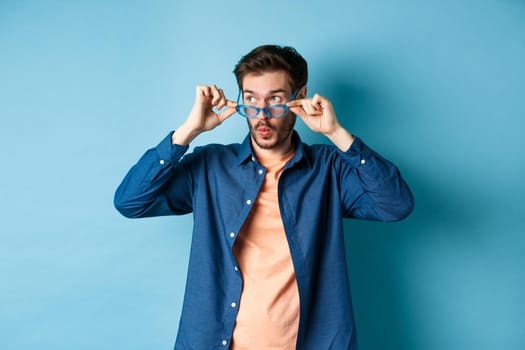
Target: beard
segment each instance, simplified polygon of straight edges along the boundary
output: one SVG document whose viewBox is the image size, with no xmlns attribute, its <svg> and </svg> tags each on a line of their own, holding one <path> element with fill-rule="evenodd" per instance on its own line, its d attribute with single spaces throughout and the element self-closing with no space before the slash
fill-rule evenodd
<svg viewBox="0 0 525 350">
<path fill-rule="evenodd" d="M 267 119 L 263 120 L 258 120 L 256 124 L 254 125 L 247 119 L 251 138 L 259 148 L 264 149 L 274 149 L 283 145 L 289 138 L 293 132 L 296 120 L 296 115 L 292 113 L 283 117 L 283 122 L 278 128 L 270 124 Z M 266 137 L 259 134 L 257 130 L 261 128 L 268 129 L 270 134 Z"/>
</svg>

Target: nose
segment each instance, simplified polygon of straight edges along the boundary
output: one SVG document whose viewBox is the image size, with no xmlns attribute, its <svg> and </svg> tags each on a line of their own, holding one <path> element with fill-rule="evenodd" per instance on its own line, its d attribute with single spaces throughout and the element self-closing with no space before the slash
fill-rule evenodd
<svg viewBox="0 0 525 350">
<path fill-rule="evenodd" d="M 259 111 L 259 112 L 255 118 L 255 119 L 264 120 L 268 119 L 268 118 L 264 112 L 264 108 L 268 106 L 264 104 L 261 105 L 256 106 L 261 109 Z"/>
<path fill-rule="evenodd" d="M 265 114 L 264 109 L 265 108 L 271 105 L 270 101 L 262 100 L 257 105 L 258 108 L 260 108 L 260 112 L 259 113 L 256 117 L 256 119 L 263 120 L 267 120 L 270 118 Z"/>
<path fill-rule="evenodd" d="M 259 113 L 256 117 L 255 119 L 261 120 L 265 120 L 269 119 L 266 115 L 262 109 L 261 109 Z"/>
</svg>

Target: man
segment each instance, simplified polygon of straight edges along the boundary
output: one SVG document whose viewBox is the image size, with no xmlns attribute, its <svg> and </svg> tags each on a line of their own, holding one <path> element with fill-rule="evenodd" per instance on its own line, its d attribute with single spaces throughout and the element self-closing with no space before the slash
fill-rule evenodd
<svg viewBox="0 0 525 350">
<path fill-rule="evenodd" d="M 307 99 L 307 63 L 293 48 L 267 45 L 256 48 L 241 59 L 234 70 L 239 87 L 238 103 L 228 100 L 222 90 L 213 85 L 197 87 L 194 105 L 187 119 L 155 148 L 149 150 L 127 174 L 115 195 L 115 206 L 124 215 L 132 218 L 194 213 L 194 227 L 185 297 L 175 349 L 287 349 L 357 349 L 343 238 L 343 217 L 387 221 L 402 220 L 413 208 L 412 194 L 394 165 L 377 154 L 341 126 L 328 99 L 316 94 Z M 247 118 L 249 134 L 241 144 L 203 146 L 183 157 L 191 141 L 203 132 L 214 129 L 236 112 Z M 308 145 L 303 143 L 294 129 L 297 114 L 310 129 L 326 136 L 334 145 Z"/>
</svg>

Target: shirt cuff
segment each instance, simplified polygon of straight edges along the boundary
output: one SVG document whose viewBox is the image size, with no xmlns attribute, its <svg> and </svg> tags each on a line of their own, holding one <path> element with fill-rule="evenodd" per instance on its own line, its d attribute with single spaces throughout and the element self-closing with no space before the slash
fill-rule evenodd
<svg viewBox="0 0 525 350">
<path fill-rule="evenodd" d="M 159 157 L 159 161 L 165 165 L 176 162 L 186 153 L 189 147 L 189 145 L 183 146 L 176 144 L 172 144 L 172 135 L 174 131 L 172 131 L 157 145 L 156 150 Z"/>
<path fill-rule="evenodd" d="M 354 140 L 349 149 L 345 152 L 341 152 L 342 156 L 348 161 L 350 162 L 353 167 L 359 167 L 365 165 L 369 159 L 373 156 L 375 152 L 371 149 L 358 137 L 354 137 Z"/>
</svg>

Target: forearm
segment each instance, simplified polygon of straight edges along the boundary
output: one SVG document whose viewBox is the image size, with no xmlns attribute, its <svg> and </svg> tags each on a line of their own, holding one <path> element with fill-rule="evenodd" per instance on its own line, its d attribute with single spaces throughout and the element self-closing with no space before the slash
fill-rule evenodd
<svg viewBox="0 0 525 350">
<path fill-rule="evenodd" d="M 346 216 L 351 217 L 384 221 L 395 221 L 402 220 L 412 212 L 414 205 L 413 196 L 408 186 L 395 165 L 372 150 L 357 137 L 348 151 L 344 153 L 345 162 L 349 168 L 345 171 L 346 175 L 344 179 L 343 190 L 347 211 Z"/>
<path fill-rule="evenodd" d="M 173 211 L 173 206 L 168 204 L 168 198 L 162 193 L 164 185 L 169 181 L 174 181 L 173 171 L 174 167 L 187 150 L 187 147 L 176 146 L 173 148 L 170 141 L 172 135 L 163 140 L 158 146 L 147 151 L 129 171 L 115 192 L 114 204 L 118 211 L 123 215 L 130 218 L 176 214 L 177 208 Z M 181 184 L 179 193 L 185 193 L 182 189 L 186 187 Z M 184 185 L 184 180 L 179 182 Z M 184 202 L 182 199 L 178 202 Z"/>
<path fill-rule="evenodd" d="M 182 146 L 188 146 L 201 132 L 191 127 L 186 123 L 184 123 L 178 128 L 176 130 L 172 135 L 171 140 L 172 144 L 176 144 Z"/>
<path fill-rule="evenodd" d="M 346 129 L 339 125 L 338 125 L 333 132 L 324 135 L 334 144 L 334 145 L 344 152 L 348 150 L 351 146 L 355 139 Z"/>
</svg>

